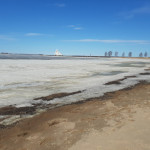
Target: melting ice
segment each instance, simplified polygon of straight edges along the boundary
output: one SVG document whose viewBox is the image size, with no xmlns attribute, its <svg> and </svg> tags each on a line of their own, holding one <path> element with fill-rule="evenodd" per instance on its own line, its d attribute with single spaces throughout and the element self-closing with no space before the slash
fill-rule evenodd
<svg viewBox="0 0 150 150">
<path fill-rule="evenodd" d="M 140 80 L 149 80 L 148 76 L 143 76 L 139 75 L 140 72 L 144 72 L 144 69 L 150 67 L 150 63 L 148 60 L 136 59 L 130 59 L 108 58 L 82 58 L 72 59 L 67 57 L 64 59 L 56 59 L 54 58 L 50 60 L 32 60 L 22 59 L 14 60 L 10 59 L 0 60 L 0 107 L 11 105 L 15 105 L 18 107 L 25 106 L 29 106 L 35 103 L 33 99 L 38 97 L 45 96 L 56 93 L 65 92 L 72 92 L 80 90 L 86 90 L 79 94 L 74 95 L 66 97 L 59 99 L 55 99 L 49 102 L 50 103 L 55 104 L 60 103 L 60 105 L 73 102 L 80 100 L 84 100 L 88 98 L 100 96 L 104 94 L 105 92 L 114 91 L 136 83 Z M 116 80 L 128 75 L 137 75 L 137 78 L 132 78 L 122 81 L 122 85 L 112 85 L 106 86 L 104 84 L 110 81 Z"/>
</svg>

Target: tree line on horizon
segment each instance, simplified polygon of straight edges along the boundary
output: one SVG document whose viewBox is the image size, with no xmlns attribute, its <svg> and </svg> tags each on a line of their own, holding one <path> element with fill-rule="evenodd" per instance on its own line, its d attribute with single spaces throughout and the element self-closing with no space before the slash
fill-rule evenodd
<svg viewBox="0 0 150 150">
<path fill-rule="evenodd" d="M 107 52 L 105 52 L 104 56 L 107 57 L 112 57 L 113 56 L 113 52 L 111 51 Z M 126 56 L 125 53 L 124 51 L 120 57 L 132 57 L 132 52 L 129 52 Z M 148 57 L 148 53 L 146 52 L 144 53 L 140 52 L 139 55 L 139 57 Z M 119 52 L 116 51 L 114 54 L 115 57 L 119 57 Z"/>
</svg>

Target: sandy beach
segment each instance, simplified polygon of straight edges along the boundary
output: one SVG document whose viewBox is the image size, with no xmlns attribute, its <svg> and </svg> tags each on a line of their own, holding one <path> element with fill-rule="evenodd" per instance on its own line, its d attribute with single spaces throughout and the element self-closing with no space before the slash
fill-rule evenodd
<svg viewBox="0 0 150 150">
<path fill-rule="evenodd" d="M 105 94 L 103 97 L 90 99 L 90 100 L 85 102 L 68 105 L 53 109 L 36 116 L 32 118 L 26 119 L 21 121 L 14 126 L 9 128 L 5 128 L 0 130 L 0 149 L 3 150 L 35 150 L 33 149 L 40 150 L 81 150 L 85 149 L 90 150 L 114 150 L 118 149 L 125 150 L 150 150 L 150 125 L 150 108 L 149 110 L 150 102 L 150 83 L 142 82 L 137 85 L 133 87 L 118 91 L 110 93 Z"/>
</svg>

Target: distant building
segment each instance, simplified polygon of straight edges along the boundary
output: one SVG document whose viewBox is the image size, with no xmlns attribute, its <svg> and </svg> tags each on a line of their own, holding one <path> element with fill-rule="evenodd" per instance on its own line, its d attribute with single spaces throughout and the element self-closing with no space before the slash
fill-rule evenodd
<svg viewBox="0 0 150 150">
<path fill-rule="evenodd" d="M 63 56 L 56 48 L 55 54 L 53 55 L 58 56 Z"/>
</svg>

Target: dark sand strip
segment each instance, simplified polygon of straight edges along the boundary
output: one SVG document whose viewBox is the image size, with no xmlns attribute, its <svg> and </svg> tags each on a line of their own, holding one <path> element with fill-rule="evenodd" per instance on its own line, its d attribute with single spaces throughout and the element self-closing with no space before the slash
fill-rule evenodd
<svg viewBox="0 0 150 150">
<path fill-rule="evenodd" d="M 77 94 L 82 92 L 84 91 L 75 91 L 77 92 L 65 93 L 58 93 L 50 95 L 44 97 L 40 97 L 33 99 L 36 100 L 40 100 L 41 99 L 45 101 L 49 101 L 54 99 L 55 98 L 60 98 L 72 95 Z"/>
<path fill-rule="evenodd" d="M 121 84 L 121 81 L 123 81 L 129 78 L 135 78 L 137 76 L 125 76 L 124 78 L 113 81 L 111 81 L 104 84 L 106 85 L 119 84 Z"/>
<path fill-rule="evenodd" d="M 140 75 L 150 75 L 150 72 L 146 72 L 144 73 L 140 73 Z"/>
</svg>

